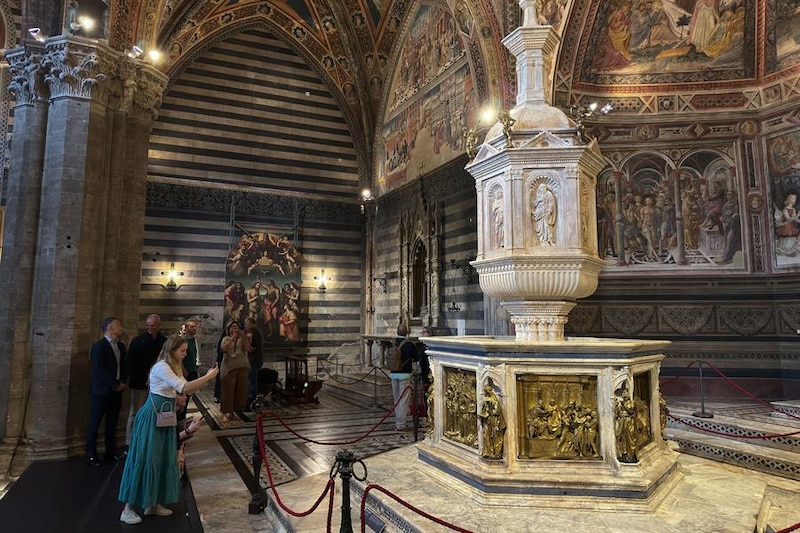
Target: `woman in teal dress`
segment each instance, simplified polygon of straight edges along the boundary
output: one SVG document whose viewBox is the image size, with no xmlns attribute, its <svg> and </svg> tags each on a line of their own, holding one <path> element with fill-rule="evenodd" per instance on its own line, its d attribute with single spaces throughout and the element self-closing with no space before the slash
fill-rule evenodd
<svg viewBox="0 0 800 533">
<path fill-rule="evenodd" d="M 133 507 L 141 507 L 146 515 L 169 516 L 173 511 L 163 506 L 179 501 L 180 476 L 176 454 L 177 444 L 176 427 L 156 427 L 156 411 L 174 411 L 177 393 L 192 394 L 198 391 L 202 385 L 214 379 L 218 372 L 216 365 L 202 377 L 188 383 L 182 376 L 182 361 L 187 353 L 187 341 L 179 335 L 173 335 L 167 339 L 156 363 L 151 369 L 149 376 L 150 389 L 148 399 L 136 414 L 130 445 L 119 492 L 119 501 L 126 503 L 119 520 L 127 524 L 139 524 L 142 520 Z"/>
</svg>

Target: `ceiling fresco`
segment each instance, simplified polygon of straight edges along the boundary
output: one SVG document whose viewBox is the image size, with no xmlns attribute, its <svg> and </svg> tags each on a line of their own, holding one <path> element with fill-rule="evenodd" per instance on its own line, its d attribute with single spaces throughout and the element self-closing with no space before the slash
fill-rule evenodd
<svg viewBox="0 0 800 533">
<path fill-rule="evenodd" d="M 609 98 L 618 114 L 666 114 L 690 111 L 705 112 L 756 109 L 800 96 L 800 0 L 541 0 L 538 23 L 550 23 L 562 35 L 554 70 L 553 102 L 564 107 L 602 97 Z M 363 130 L 365 144 L 371 144 L 395 101 L 396 81 L 392 79 L 414 15 L 420 5 L 442 7 L 454 16 L 464 42 L 478 102 L 499 101 L 513 106 L 515 95 L 515 64 L 500 41 L 520 22 L 518 2 L 505 0 L 210 0 L 121 0 L 115 14 L 115 27 L 124 31 L 112 32 L 112 45 L 122 49 L 137 43 L 141 48 L 159 47 L 168 55 L 161 68 L 172 77 L 214 43 L 241 30 L 262 26 L 286 42 L 315 69 L 334 92 L 353 123 Z"/>
</svg>

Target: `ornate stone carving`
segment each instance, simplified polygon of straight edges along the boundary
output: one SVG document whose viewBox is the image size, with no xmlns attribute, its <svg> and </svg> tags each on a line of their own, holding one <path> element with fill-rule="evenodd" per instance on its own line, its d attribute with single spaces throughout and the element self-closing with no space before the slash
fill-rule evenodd
<svg viewBox="0 0 800 533">
<path fill-rule="evenodd" d="M 761 331 L 773 318 L 772 306 L 766 305 L 761 306 L 728 306 L 719 308 L 718 313 L 721 322 L 738 334 L 746 336 L 753 335 Z"/>
<path fill-rule="evenodd" d="M 18 105 L 30 104 L 37 100 L 47 99 L 49 92 L 45 80 L 46 71 L 42 63 L 44 58 L 43 54 L 38 51 L 32 51 L 22 48 L 7 52 L 6 57 L 10 67 L 11 79 L 8 89 L 15 95 Z"/>
<path fill-rule="evenodd" d="M 584 335 L 593 330 L 598 318 L 600 310 L 600 306 L 596 305 L 584 305 L 582 304 L 575 307 L 570 313 L 566 327 L 571 331 L 580 335 Z"/>
<path fill-rule="evenodd" d="M 536 186 L 535 193 L 532 199 L 531 212 L 531 216 L 534 226 L 535 233 L 539 245 L 552 246 L 557 244 L 556 230 L 556 226 L 558 211 L 558 206 L 556 197 L 554 193 L 547 184 L 542 182 Z"/>
<path fill-rule="evenodd" d="M 96 87 L 113 75 L 113 64 L 108 55 L 102 52 L 95 46 L 88 45 L 83 42 L 64 37 L 48 42 L 46 55 L 42 63 L 47 70 L 45 80 L 49 85 L 51 99 L 65 96 L 92 99 L 95 95 Z M 101 92 L 97 96 L 104 97 L 107 93 Z"/>
<path fill-rule="evenodd" d="M 655 307 L 652 305 L 641 305 L 637 306 L 604 306 L 602 310 L 602 315 L 605 322 L 615 330 L 627 336 L 635 335 L 641 332 L 648 324 L 651 320 L 655 312 Z"/>
<path fill-rule="evenodd" d="M 780 315 L 784 322 L 794 331 L 800 330 L 800 306 L 789 304 L 784 305 L 779 305 L 778 308 Z"/>
<path fill-rule="evenodd" d="M 668 325 L 680 333 L 686 335 L 697 334 L 710 320 L 713 313 L 713 305 L 677 305 L 675 306 L 660 306 L 659 311 L 659 316 Z"/>
<path fill-rule="evenodd" d="M 497 184 L 491 188 L 488 197 L 490 201 L 494 224 L 495 236 L 494 243 L 497 248 L 504 248 L 504 238 L 505 234 L 504 229 L 504 217 L 505 210 L 503 189 L 501 185 Z"/>
<path fill-rule="evenodd" d="M 135 117 L 145 122 L 153 123 L 157 119 L 168 78 L 164 75 L 153 68 L 145 66 L 139 73 L 136 83 L 136 89 L 132 98 L 132 104 L 128 112 Z"/>
</svg>

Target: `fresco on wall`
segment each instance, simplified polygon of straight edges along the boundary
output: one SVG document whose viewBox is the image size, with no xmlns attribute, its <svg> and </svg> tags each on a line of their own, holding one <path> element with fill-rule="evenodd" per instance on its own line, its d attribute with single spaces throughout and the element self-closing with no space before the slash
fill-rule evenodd
<svg viewBox="0 0 800 533">
<path fill-rule="evenodd" d="M 644 74 L 649 73 L 672 73 L 716 70 L 741 69 L 745 67 L 748 37 L 755 29 L 747 10 L 750 0 L 611 0 L 607 6 L 605 19 L 596 36 L 596 46 L 590 69 L 594 73 Z"/>
<path fill-rule="evenodd" d="M 464 137 L 469 125 L 476 123 L 475 92 L 470 68 L 456 22 L 450 14 L 436 7 L 421 6 L 409 28 L 388 93 L 388 99 L 382 133 L 380 164 L 378 171 L 378 186 L 380 195 L 396 188 L 410 180 L 448 162 L 462 153 L 464 148 Z"/>
<path fill-rule="evenodd" d="M 772 205 L 770 210 L 773 219 L 776 262 L 776 266 L 783 266 L 800 265 L 800 218 L 798 214 L 798 198 L 800 198 L 800 130 L 778 136 L 767 140 L 766 148 L 772 198 Z"/>
<path fill-rule="evenodd" d="M 611 269 L 619 267 L 630 271 L 631 267 L 646 269 L 668 268 L 672 266 L 706 268 L 721 265 L 743 266 L 741 223 L 742 217 L 734 166 L 718 152 L 702 150 L 692 153 L 682 160 L 677 171 L 668 159 L 660 154 L 637 154 L 626 162 L 621 170 L 618 191 L 613 170 L 608 169 L 601 173 L 597 192 L 598 232 L 598 245 L 600 256 L 606 258 Z M 624 263 L 618 266 L 619 235 L 615 223 L 620 205 L 622 212 Z M 684 228 L 681 233 L 678 223 L 678 209 L 682 211 Z"/>
<path fill-rule="evenodd" d="M 775 3 L 776 13 L 775 42 L 777 59 L 780 67 L 787 67 L 800 61 L 800 0 L 779 0 Z M 790 58 L 795 59 L 790 62 Z"/>
<path fill-rule="evenodd" d="M 302 311 L 300 305 L 301 270 L 302 256 L 287 235 L 265 232 L 246 232 L 241 235 L 226 259 L 226 280 L 224 292 L 224 323 L 228 324 L 232 319 L 242 324 L 247 317 L 254 318 L 266 345 L 280 345 L 298 343 L 305 337 L 300 327 Z"/>
</svg>

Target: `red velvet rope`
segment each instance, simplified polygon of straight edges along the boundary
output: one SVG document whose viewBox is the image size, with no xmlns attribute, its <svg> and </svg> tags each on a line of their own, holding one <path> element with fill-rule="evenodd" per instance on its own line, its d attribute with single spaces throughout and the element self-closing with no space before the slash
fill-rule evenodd
<svg viewBox="0 0 800 533">
<path fill-rule="evenodd" d="M 364 439 L 369 436 L 379 428 L 383 423 L 395 410 L 401 399 L 412 389 L 409 385 L 403 392 L 398 400 L 390 410 L 371 428 L 363 435 L 351 441 L 333 441 L 327 442 L 319 441 L 302 436 L 290 427 L 278 414 L 273 411 L 262 411 L 258 416 L 257 420 L 260 421 L 262 417 L 268 415 L 273 417 L 278 420 L 283 427 L 296 437 L 306 442 L 322 445 L 345 446 L 354 444 Z"/>
<path fill-rule="evenodd" d="M 350 381 L 344 382 L 346 381 L 341 381 L 335 376 L 328 371 L 324 364 L 321 365 L 325 372 L 331 379 L 333 381 L 340 384 L 347 385 L 352 385 L 361 382 L 365 380 L 374 372 L 375 372 L 377 367 L 373 367 L 366 375 L 361 378 Z"/>
<path fill-rule="evenodd" d="M 333 478 L 329 479 L 323 492 L 309 510 L 301 512 L 297 512 L 287 507 L 282 501 L 275 486 L 266 453 L 263 431 L 262 415 L 260 413 L 257 418 L 256 423 L 259 445 L 259 452 L 266 470 L 270 487 L 275 497 L 276 502 L 280 506 L 282 510 L 295 517 L 304 517 L 315 511 L 325 496 L 329 493 L 329 507 L 328 532 L 330 529 L 333 501 L 334 488 L 335 482 Z M 258 473 L 254 473 L 257 483 L 258 481 Z"/>
<path fill-rule="evenodd" d="M 385 494 L 408 509 L 440 525 L 461 533 L 475 533 L 470 530 L 465 529 L 448 522 L 423 511 L 400 498 L 387 489 L 375 484 L 368 484 L 363 493 L 361 500 L 361 532 L 364 533 L 366 532 L 365 510 L 366 506 L 367 495 L 370 490 L 376 490 Z"/>
<path fill-rule="evenodd" d="M 790 533 L 796 530 L 800 529 L 800 522 L 793 525 L 775 532 L 776 533 Z"/>
</svg>

